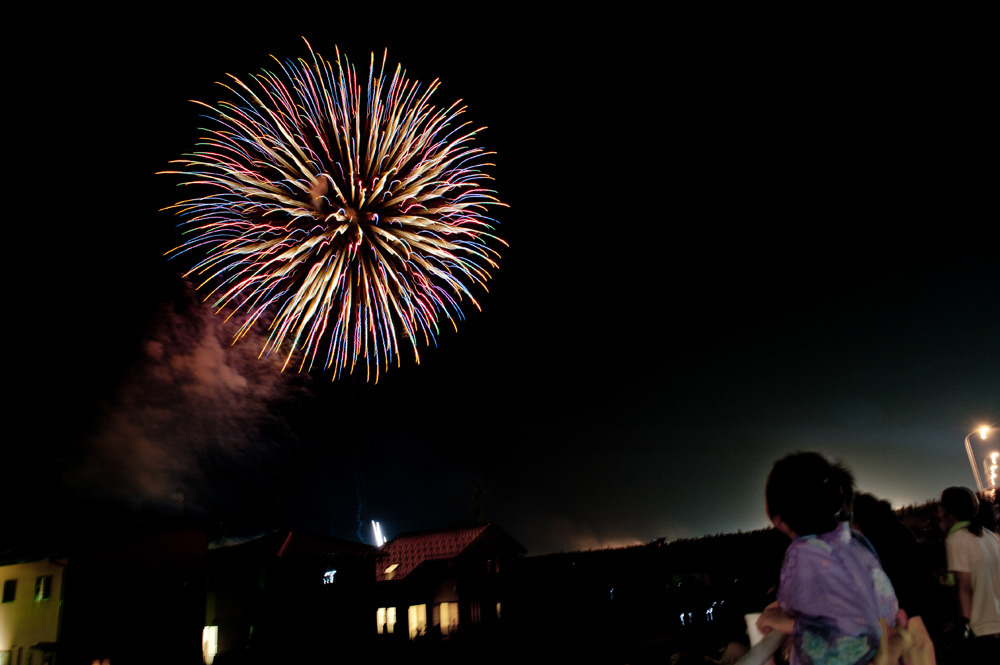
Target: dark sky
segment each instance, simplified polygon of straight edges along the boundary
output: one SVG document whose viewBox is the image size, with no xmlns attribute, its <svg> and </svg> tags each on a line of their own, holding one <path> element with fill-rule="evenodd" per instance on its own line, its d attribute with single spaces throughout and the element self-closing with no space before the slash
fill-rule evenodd
<svg viewBox="0 0 1000 665">
<path fill-rule="evenodd" d="M 372 16 L 338 9 L 298 16 L 174 14 L 123 30 L 111 16 L 68 17 L 27 32 L 8 103 L 20 111 L 7 131 L 16 149 L 8 155 L 12 278 L 7 330 L 15 398 L 2 465 L 24 503 L 9 534 L 43 530 L 57 535 L 186 511 L 206 515 L 232 535 L 285 524 L 355 538 L 360 524 L 379 519 L 388 534 L 470 521 L 477 492 L 485 513 L 535 554 L 764 527 L 763 484 L 772 461 L 790 451 L 813 448 L 838 456 L 854 470 L 860 488 L 901 504 L 924 501 L 951 484 L 974 484 L 961 442 L 971 428 L 1000 422 L 1000 238 L 995 197 L 996 109 L 989 92 L 996 52 L 971 23 L 932 17 L 833 23 L 804 17 L 728 16 L 435 16 L 420 12 Z M 250 341 L 232 348 L 218 319 L 203 311 L 179 275 L 185 265 L 162 255 L 180 242 L 175 218 L 158 210 L 178 200 L 175 178 L 155 174 L 192 147 L 203 124 L 191 99 L 215 102 L 224 91 L 213 82 L 307 54 L 302 36 L 331 59 L 336 44 L 366 73 L 368 54 L 384 50 L 418 80 L 442 79 L 437 104 L 463 98 L 495 158 L 501 235 L 509 244 L 482 305 L 415 365 L 408 356 L 375 385 L 327 374 L 279 374 Z"/>
</svg>

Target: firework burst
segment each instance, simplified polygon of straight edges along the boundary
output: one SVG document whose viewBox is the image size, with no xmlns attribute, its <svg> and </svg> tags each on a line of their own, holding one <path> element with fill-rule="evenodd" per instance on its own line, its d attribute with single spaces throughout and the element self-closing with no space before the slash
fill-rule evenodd
<svg viewBox="0 0 1000 665">
<path fill-rule="evenodd" d="M 484 171 L 488 154 L 472 144 L 478 130 L 459 120 L 466 109 L 457 102 L 443 109 L 429 103 L 438 81 L 426 87 L 408 79 L 399 66 L 387 77 L 385 54 L 378 69 L 372 53 L 366 89 L 362 90 L 352 64 L 336 50 L 336 61 L 325 61 L 308 43 L 310 60 L 278 61 L 279 69 L 256 74 L 248 84 L 230 74 L 231 84 L 223 84 L 233 98 L 206 106 L 214 123 L 193 153 L 176 162 L 184 169 L 164 172 L 186 176 L 182 184 L 205 187 L 210 193 L 169 206 L 185 219 L 187 241 L 170 253 L 197 252 L 200 257 L 188 275 L 196 274 L 217 311 L 241 312 L 245 319 L 235 335 L 234 343 L 261 320 L 269 327 L 261 356 L 283 349 L 286 368 L 299 353 L 298 369 L 312 369 L 318 362 L 340 374 L 364 363 L 368 380 L 401 359 L 399 346 L 410 345 L 419 363 L 419 345 L 434 342 L 443 317 L 456 328 L 464 299 L 479 308 L 471 289 L 484 288 L 499 257 L 489 208 L 503 205 L 483 183 L 492 180 Z"/>
</svg>

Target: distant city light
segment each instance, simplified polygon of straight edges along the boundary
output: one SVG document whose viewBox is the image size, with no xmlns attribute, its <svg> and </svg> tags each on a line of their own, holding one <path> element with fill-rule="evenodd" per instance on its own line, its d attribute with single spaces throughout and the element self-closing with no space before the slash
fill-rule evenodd
<svg viewBox="0 0 1000 665">
<path fill-rule="evenodd" d="M 387 540 L 382 533 L 380 523 L 373 520 L 372 524 L 374 540 L 374 545 L 380 549 L 387 541 Z"/>
<path fill-rule="evenodd" d="M 984 467 L 989 489 L 997 489 L 998 471 L 998 463 L 1000 463 L 1000 452 L 994 451 L 987 456 L 984 460 Z"/>
<path fill-rule="evenodd" d="M 324 585 L 329 584 L 333 584 L 335 575 L 337 571 L 334 568 L 325 572 L 323 577 L 323 581 Z"/>
</svg>

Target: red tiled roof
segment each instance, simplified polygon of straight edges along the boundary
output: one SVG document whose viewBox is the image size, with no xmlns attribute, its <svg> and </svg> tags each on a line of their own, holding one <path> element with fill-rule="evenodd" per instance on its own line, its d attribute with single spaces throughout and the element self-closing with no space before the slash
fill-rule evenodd
<svg viewBox="0 0 1000 665">
<path fill-rule="evenodd" d="M 385 573 L 386 568 L 394 564 L 398 564 L 391 578 L 395 580 L 403 579 L 422 563 L 433 560 L 447 560 L 458 556 L 492 525 L 479 524 L 451 529 L 400 535 L 387 543 L 380 549 L 380 562 L 377 567 L 376 574 L 377 581 L 384 581 L 388 579 Z"/>
</svg>

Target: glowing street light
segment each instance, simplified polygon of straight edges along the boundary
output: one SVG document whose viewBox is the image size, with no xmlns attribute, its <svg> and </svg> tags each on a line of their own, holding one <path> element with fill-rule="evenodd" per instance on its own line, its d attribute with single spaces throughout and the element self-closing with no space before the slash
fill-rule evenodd
<svg viewBox="0 0 1000 665">
<path fill-rule="evenodd" d="M 990 451 L 983 460 L 984 471 L 986 475 L 988 483 L 988 487 L 984 488 L 979 472 L 978 467 L 972 447 L 972 440 L 975 435 L 978 435 L 979 439 L 985 441 L 991 433 L 996 432 L 998 428 L 992 428 L 987 426 L 983 426 L 967 434 L 965 441 L 965 445 L 970 464 L 975 478 L 978 490 L 983 491 L 984 489 L 996 489 L 998 478 L 998 460 L 1000 460 L 1000 451 Z"/>
</svg>

